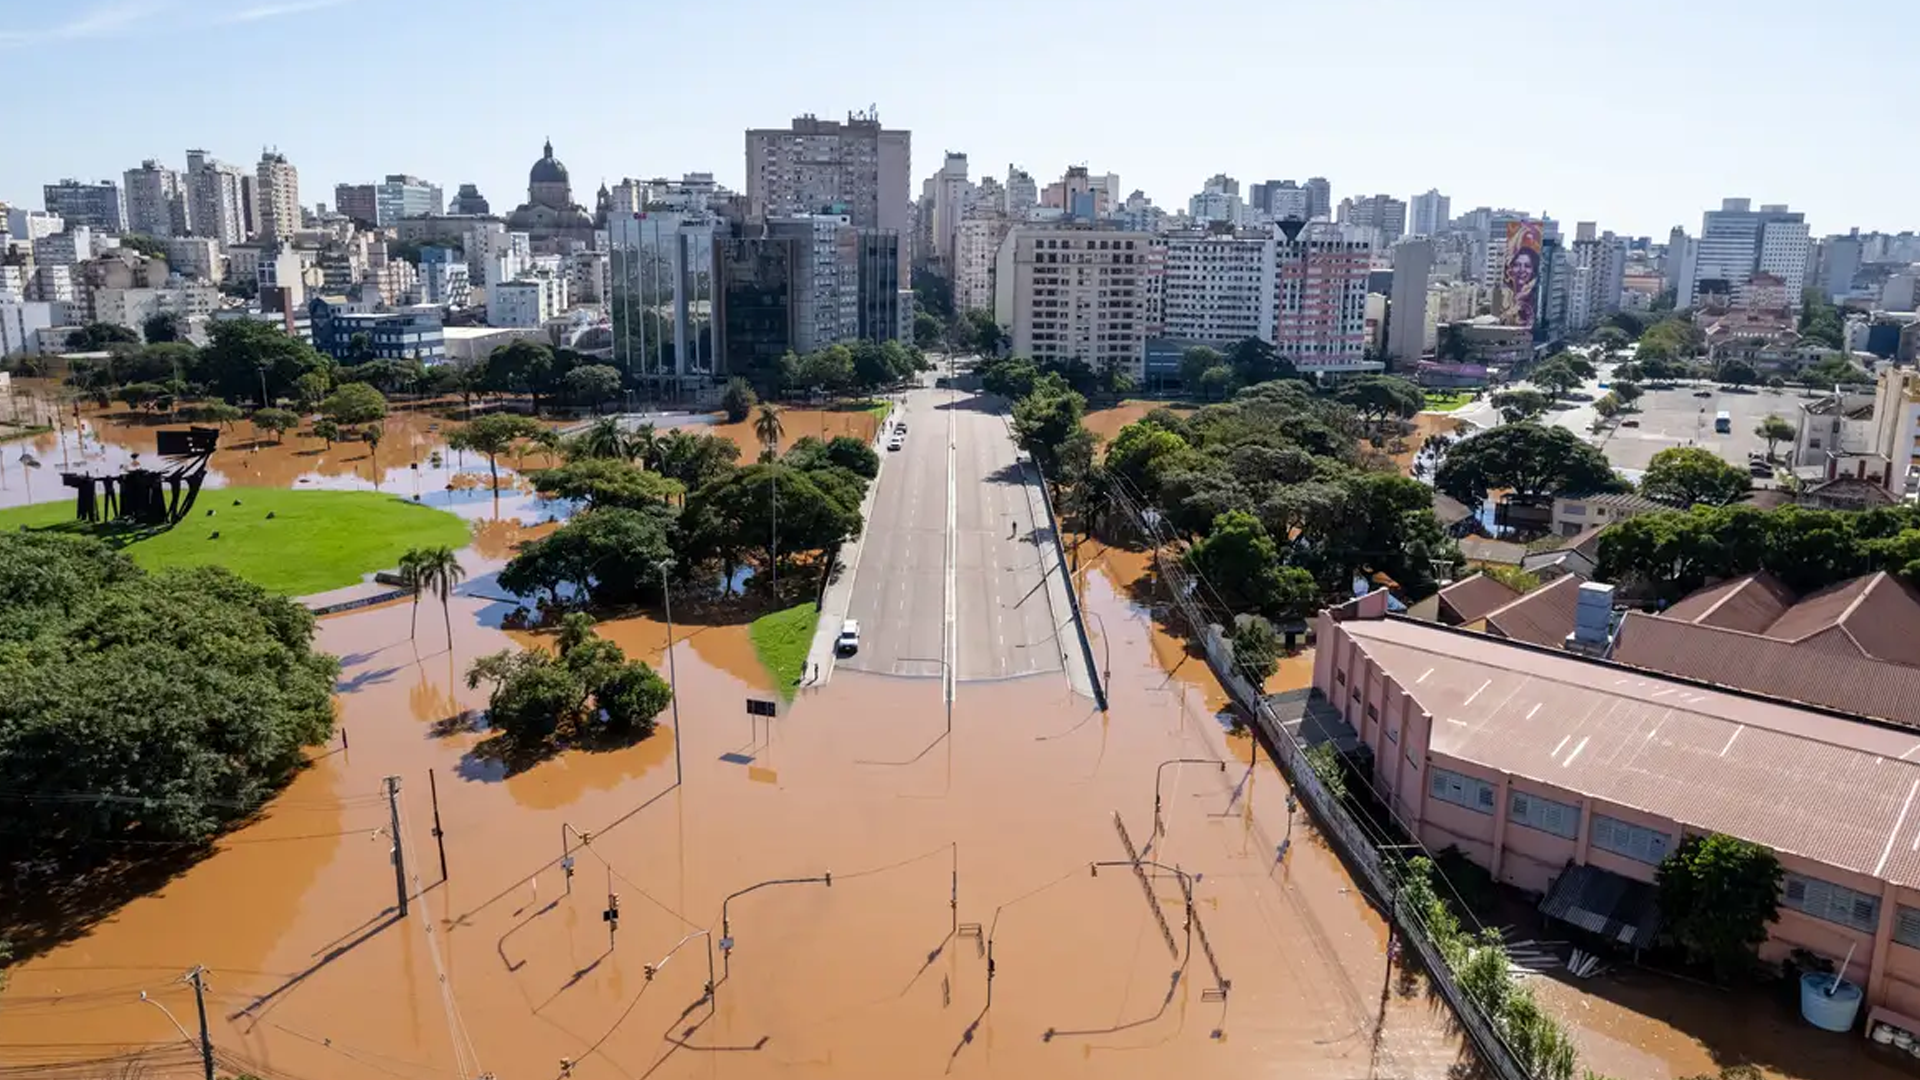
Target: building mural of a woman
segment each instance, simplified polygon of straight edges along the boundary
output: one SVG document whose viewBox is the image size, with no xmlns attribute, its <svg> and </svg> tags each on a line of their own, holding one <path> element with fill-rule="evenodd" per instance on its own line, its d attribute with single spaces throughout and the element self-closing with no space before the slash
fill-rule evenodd
<svg viewBox="0 0 1920 1080">
<path fill-rule="evenodd" d="M 1502 281 L 1504 294 L 1501 321 L 1507 325 L 1531 327 L 1535 320 L 1538 284 L 1542 258 L 1542 226 L 1538 221 L 1509 222 L 1507 227 L 1506 256 Z"/>
</svg>

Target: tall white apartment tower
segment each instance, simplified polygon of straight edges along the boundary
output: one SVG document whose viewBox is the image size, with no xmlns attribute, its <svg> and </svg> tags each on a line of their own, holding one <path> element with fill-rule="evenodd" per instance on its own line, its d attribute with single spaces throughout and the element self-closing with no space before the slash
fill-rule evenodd
<svg viewBox="0 0 1920 1080">
<path fill-rule="evenodd" d="M 256 194 L 262 237 L 290 240 L 301 224 L 298 174 L 296 168 L 278 150 L 265 150 L 256 169 Z"/>
<path fill-rule="evenodd" d="M 1425 193 L 1413 196 L 1410 201 L 1408 231 L 1410 235 L 1432 237 L 1445 230 L 1450 221 L 1450 198 L 1433 188 Z"/>
<path fill-rule="evenodd" d="M 128 227 L 131 232 L 163 238 L 188 235 L 189 229 L 189 211 L 179 173 L 146 159 L 138 168 L 127 170 L 123 175 L 128 215 Z"/>
<path fill-rule="evenodd" d="M 187 150 L 187 172 L 185 178 L 190 223 L 195 236 L 216 240 L 224 246 L 242 242 L 246 237 L 244 184 L 245 174 L 241 168 L 211 159 L 204 150 Z"/>
<path fill-rule="evenodd" d="M 954 271 L 957 232 L 973 199 L 973 190 L 968 178 L 968 161 L 966 155 L 949 151 L 939 172 L 934 176 L 933 227 L 932 239 L 936 260 L 950 279 Z"/>
</svg>

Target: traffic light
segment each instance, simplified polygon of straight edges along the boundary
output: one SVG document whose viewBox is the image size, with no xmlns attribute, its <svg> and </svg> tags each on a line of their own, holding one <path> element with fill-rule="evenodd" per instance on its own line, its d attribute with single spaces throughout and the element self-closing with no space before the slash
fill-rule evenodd
<svg viewBox="0 0 1920 1080">
<path fill-rule="evenodd" d="M 617 893 L 608 895 L 608 907 L 603 913 L 603 921 L 607 922 L 611 930 L 617 930 L 620 913 L 619 908 L 619 898 Z"/>
</svg>

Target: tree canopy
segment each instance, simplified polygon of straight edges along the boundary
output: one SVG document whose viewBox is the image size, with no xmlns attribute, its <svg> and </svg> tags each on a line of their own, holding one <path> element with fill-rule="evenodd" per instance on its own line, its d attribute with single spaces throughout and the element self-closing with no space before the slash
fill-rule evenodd
<svg viewBox="0 0 1920 1080">
<path fill-rule="evenodd" d="M 1746 472 L 1727 463 L 1712 451 L 1699 447 L 1671 447 L 1655 453 L 1641 481 L 1641 492 L 1649 497 L 1680 506 L 1690 506 L 1695 504 L 1724 505 L 1742 498 L 1750 488 L 1750 479 Z"/>
<path fill-rule="evenodd" d="M 1361 375 L 1346 381 L 1335 391 L 1334 398 L 1352 409 L 1364 420 L 1375 425 L 1390 419 L 1408 420 L 1425 407 L 1425 395 L 1419 386 L 1406 379 L 1389 375 Z"/>
<path fill-rule="evenodd" d="M 500 573 L 500 586 L 523 597 L 543 591 L 558 600 L 562 586 L 578 590 L 594 603 L 604 606 L 631 602 L 657 593 L 660 567 L 676 562 L 671 540 L 673 515 L 658 503 L 641 508 L 608 506 L 581 513 L 548 536 L 525 543 Z"/>
<path fill-rule="evenodd" d="M 1721 507 L 1698 505 L 1690 510 L 1643 514 L 1617 524 L 1601 535 L 1599 573 L 1604 579 L 1645 581 L 1662 598 L 1675 600 L 1708 582 L 1765 570 L 1793 590 L 1803 593 L 1881 569 L 1900 575 L 1911 583 L 1920 583 L 1920 509 L 1901 505 L 1863 511 L 1830 511 L 1790 506 L 1767 512 L 1746 504 Z"/>
<path fill-rule="evenodd" d="M 387 400 L 377 389 L 366 383 L 353 382 L 342 385 L 320 403 L 319 412 L 343 427 L 359 425 L 384 418 L 388 410 Z"/>
<path fill-rule="evenodd" d="M 857 534 L 861 526 L 858 507 L 864 488 L 853 489 L 851 503 L 845 501 L 850 492 L 835 482 L 844 479 L 827 470 L 808 472 L 780 463 L 761 463 L 742 468 L 689 494 L 682 519 L 688 554 L 694 559 L 717 559 L 731 578 L 744 557 L 751 555 L 763 568 L 770 566 L 776 544 L 780 556 L 826 550 Z M 837 497 L 821 486 L 821 477 L 832 477 L 825 482 L 842 488 Z"/>
<path fill-rule="evenodd" d="M 519 441 L 532 438 L 547 429 L 537 421 L 529 417 L 508 413 L 490 413 L 449 433 L 447 441 L 449 447 L 456 450 L 472 450 L 487 456 L 492 479 L 492 488 L 497 491 L 499 484 L 497 461 L 498 455 L 508 451 Z"/>
<path fill-rule="evenodd" d="M 149 574 L 95 540 L 27 532 L 0 534 L 0 787 L 27 797 L 10 803 L 0 845 L 14 857 L 74 862 L 128 855 L 123 840 L 201 842 L 255 810 L 304 762 L 303 748 L 326 741 L 332 730 L 336 660 L 311 650 L 314 620 L 306 610 L 214 566 Z"/>
<path fill-rule="evenodd" d="M 1457 550 L 1434 521 L 1431 488 L 1394 472 L 1378 472 L 1361 466 L 1358 419 L 1348 407 L 1310 392 L 1302 383 L 1281 379 L 1242 390 L 1229 402 L 1206 407 L 1184 420 L 1167 410 L 1156 410 L 1115 435 L 1095 476 L 1129 500 L 1145 500 L 1175 532 L 1194 540 L 1197 549 L 1222 523 L 1237 530 L 1231 543 L 1200 555 L 1201 566 L 1213 565 L 1237 548 L 1273 557 L 1276 570 L 1297 569 L 1301 573 L 1253 578 L 1235 585 L 1240 610 L 1261 610 L 1276 619 L 1293 618 L 1289 608 L 1301 581 L 1313 584 L 1312 597 L 1292 607 L 1312 610 L 1320 596 L 1343 592 L 1355 573 L 1385 572 L 1416 598 L 1432 590 L 1436 570 L 1457 560 Z M 1262 530 L 1255 534 L 1235 512 L 1255 518 Z"/>
<path fill-rule="evenodd" d="M 534 758 L 558 742 L 632 741 L 652 735 L 658 715 L 672 702 L 672 690 L 647 663 L 628 660 L 618 646 L 595 635 L 590 617 L 578 612 L 567 615 L 560 631 L 557 654 L 541 649 L 503 651 L 476 659 L 465 676 L 470 689 L 491 683 L 487 720 L 510 740 L 510 759 Z"/>
<path fill-rule="evenodd" d="M 1085 414 L 1086 400 L 1083 395 L 1069 388 L 1058 374 L 1048 373 L 1037 380 L 1032 391 L 1014 404 L 1012 419 L 1013 432 L 1019 445 L 1030 454 L 1046 474 L 1051 475 L 1058 467 L 1058 451 L 1080 426 Z"/>
<path fill-rule="evenodd" d="M 1674 938 L 1696 962 L 1708 963 L 1721 981 L 1749 970 L 1757 959 L 1757 947 L 1768 939 L 1768 924 L 1776 919 L 1783 871 L 1773 852 L 1762 845 L 1717 833 L 1685 837 L 1656 868 L 1658 903 L 1665 920 L 1664 932 Z"/>
<path fill-rule="evenodd" d="M 669 504 L 686 491 L 682 483 L 618 458 L 583 457 L 549 469 L 529 471 L 527 478 L 540 493 L 560 498 L 582 500 L 591 509 L 618 507 L 636 509 Z"/>
<path fill-rule="evenodd" d="M 1526 422 L 1503 425 L 1454 443 L 1436 471 L 1434 481 L 1436 488 L 1472 507 L 1481 504 L 1489 490 L 1506 488 L 1524 497 L 1567 492 L 1589 493 L 1627 490 L 1628 484 L 1614 473 L 1602 453 L 1565 428 Z"/>
<path fill-rule="evenodd" d="M 1537 390 L 1523 387 L 1515 389 L 1499 391 L 1492 396 L 1491 401 L 1506 423 L 1515 423 L 1533 419 L 1545 413 L 1551 405 L 1551 398 Z"/>
<path fill-rule="evenodd" d="M 300 338 L 289 335 L 272 323 L 251 319 L 227 319 L 209 324 L 210 345 L 199 351 L 191 379 L 206 385 L 211 393 L 228 400 L 259 399 L 264 375 L 266 405 L 283 397 L 293 397 L 299 380 L 307 374 L 326 374 L 334 363 Z"/>
</svg>

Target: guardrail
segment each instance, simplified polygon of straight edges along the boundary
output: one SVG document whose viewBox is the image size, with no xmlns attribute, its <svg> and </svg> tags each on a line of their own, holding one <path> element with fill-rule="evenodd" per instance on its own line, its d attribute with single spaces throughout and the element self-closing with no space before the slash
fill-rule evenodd
<svg viewBox="0 0 1920 1080">
<path fill-rule="evenodd" d="M 1064 543 L 1044 472 L 1037 460 L 1032 461 L 1046 513 L 1061 574 L 1096 705 L 1104 712 L 1108 706 L 1107 692 L 1099 676 L 1100 668 L 1096 665 L 1073 577 L 1068 568 Z"/>
</svg>

